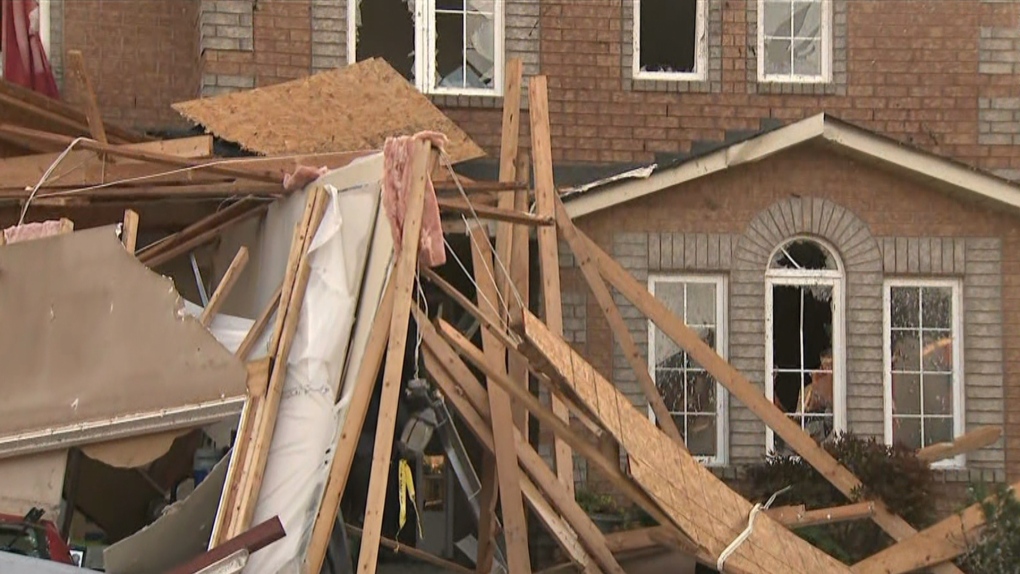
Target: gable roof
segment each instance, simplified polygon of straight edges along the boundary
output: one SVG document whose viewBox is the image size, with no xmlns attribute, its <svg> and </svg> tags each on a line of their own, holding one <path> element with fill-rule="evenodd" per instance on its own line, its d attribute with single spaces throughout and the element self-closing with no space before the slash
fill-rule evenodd
<svg viewBox="0 0 1020 574">
<path fill-rule="evenodd" d="M 581 217 L 703 177 L 738 166 L 755 162 L 808 142 L 820 143 L 838 152 L 919 180 L 952 194 L 1020 211 L 1020 186 L 1000 177 L 948 158 L 930 153 L 853 125 L 823 113 L 683 160 L 666 166 L 654 165 L 566 191 L 562 197 L 571 218 Z"/>
</svg>

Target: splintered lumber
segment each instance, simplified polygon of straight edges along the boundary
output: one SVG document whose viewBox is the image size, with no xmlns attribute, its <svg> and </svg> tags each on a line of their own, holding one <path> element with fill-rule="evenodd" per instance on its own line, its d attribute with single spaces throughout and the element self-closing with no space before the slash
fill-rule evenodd
<svg viewBox="0 0 1020 574">
<path fill-rule="evenodd" d="M 658 327 L 662 332 L 690 355 L 691 359 L 700 365 L 735 397 L 742 402 L 806 461 L 848 498 L 852 498 L 862 485 L 859 479 L 817 443 L 795 422 L 784 413 L 744 376 L 721 357 L 678 317 L 652 295 L 624 269 L 582 232 L 578 230 L 579 235 L 597 261 L 601 275 Z M 915 535 L 917 531 L 902 518 L 891 513 L 883 503 L 875 501 L 873 521 L 895 540 L 899 541 Z M 953 565 L 942 565 L 936 569 L 937 574 L 962 573 Z"/>
<path fill-rule="evenodd" d="M 87 72 L 82 52 L 78 50 L 70 50 L 67 54 L 70 71 L 75 78 L 79 92 L 84 100 L 85 113 L 90 132 L 94 139 L 103 144 L 109 143 L 90 77 Z"/>
<path fill-rule="evenodd" d="M 279 305 L 282 293 L 283 285 L 281 284 L 271 297 L 269 302 L 259 315 L 234 354 L 243 360 L 247 359 L 255 343 L 261 336 Z"/>
<path fill-rule="evenodd" d="M 248 261 L 249 257 L 247 247 L 242 246 L 238 251 L 223 276 L 219 284 L 209 299 L 208 303 L 202 312 L 199 319 L 203 326 L 208 327 L 238 280 Z"/>
<path fill-rule="evenodd" d="M 649 372 L 647 360 L 641 353 L 630 332 L 620 311 L 613 300 L 612 295 L 605 284 L 587 247 L 578 235 L 577 230 L 567 214 L 560 200 L 556 197 L 556 209 L 558 230 L 569 246 L 614 335 L 637 378 L 642 390 L 652 409 L 658 424 L 669 437 L 686 449 L 685 441 Z"/>
<path fill-rule="evenodd" d="M 529 89 L 532 148 L 535 176 L 535 190 L 538 215 L 551 218 L 555 218 L 555 201 L 556 191 L 554 181 L 549 116 L 547 78 L 541 75 L 530 78 Z M 542 282 L 542 296 L 545 320 L 553 333 L 562 336 L 563 326 L 558 249 L 555 227 L 539 227 L 538 232 L 538 244 Z M 554 442 L 554 458 L 556 471 L 560 481 L 568 488 L 569 492 L 574 493 L 573 461 L 570 449 L 561 438 L 555 437 Z M 565 420 L 569 420 L 569 411 L 563 403 L 552 397 L 552 411 Z"/>
<path fill-rule="evenodd" d="M 147 246 L 137 253 L 139 260 L 150 268 L 157 267 L 214 239 L 229 227 L 268 210 L 270 203 L 243 199 L 199 221 L 153 245 Z"/>
<path fill-rule="evenodd" d="M 509 313 L 517 313 L 518 308 L 529 308 L 530 296 L 530 229 L 524 226 L 513 226 L 511 237 L 510 276 L 507 288 L 508 293 L 504 297 L 509 303 L 508 316 L 503 318 L 505 322 L 509 322 Z M 508 373 L 510 378 L 525 388 L 529 388 L 529 378 L 527 361 L 517 353 L 511 353 L 508 359 Z M 514 405 L 513 410 L 515 424 L 521 432 L 526 442 L 529 437 L 529 430 L 527 410 L 520 405 Z M 517 177 L 519 181 L 528 181 L 531 176 L 530 162 L 526 151 L 518 154 Z M 529 203 L 529 195 L 526 190 L 516 191 L 514 198 L 514 208 L 520 211 L 527 210 Z M 517 296 L 511 296 L 510 289 Z"/>
<path fill-rule="evenodd" d="M 200 166 L 207 172 L 243 179 L 248 179 L 282 184 L 283 179 L 281 175 L 250 170 L 241 170 L 174 156 L 100 143 L 92 140 L 85 139 L 78 142 L 75 147 L 103 153 L 112 156 L 183 168 L 192 168 Z M 75 142 L 75 138 L 4 124 L 0 128 L 0 133 L 12 136 L 64 146 L 69 146 Z"/>
<path fill-rule="evenodd" d="M 900 574 L 940 564 L 954 559 L 967 551 L 970 543 L 978 539 L 986 523 L 982 503 L 975 503 L 961 512 L 952 515 L 908 539 L 899 542 L 853 565 L 852 570 L 855 574 Z M 1020 482 L 1016 482 L 1008 489 L 1011 494 L 1020 488 Z M 991 496 L 986 501 L 993 501 L 997 497 Z"/>
<path fill-rule="evenodd" d="M 476 203 L 468 203 L 459 199 L 438 199 L 440 209 L 466 215 L 470 217 L 476 216 L 481 219 L 489 219 L 497 221 L 530 226 L 550 226 L 555 223 L 551 217 L 536 215 L 510 208 L 484 206 Z M 509 200 L 513 201 L 512 195 Z"/>
<path fill-rule="evenodd" d="M 560 337 L 554 334 L 538 319 L 525 311 L 515 328 L 525 337 L 524 352 L 534 361 L 547 366 L 582 402 L 595 412 L 599 420 L 628 453 L 631 476 L 663 508 L 674 524 L 706 550 L 713 560 L 718 559 L 747 526 L 753 505 L 734 492 L 664 434 L 617 389 L 594 369 Z M 750 535 L 731 554 L 725 564 L 725 572 L 785 573 L 849 572 L 848 568 L 766 516 L 756 516 Z"/>
<path fill-rule="evenodd" d="M 225 542 L 221 545 L 204 553 L 166 573 L 167 574 L 194 574 L 241 550 L 253 553 L 287 536 L 279 517 L 274 517 Z"/>
<path fill-rule="evenodd" d="M 134 254 L 136 250 L 139 219 L 138 213 L 133 210 L 129 209 L 125 211 L 122 229 L 122 240 L 126 249 L 129 253 Z"/>
<path fill-rule="evenodd" d="M 393 274 L 394 298 L 388 345 L 384 368 L 380 403 L 364 522 L 364 534 L 359 554 L 358 573 L 373 574 L 376 570 L 390 464 L 395 430 L 396 416 L 403 372 L 407 328 L 410 317 L 411 297 L 415 284 L 426 186 L 431 156 L 431 143 L 415 139 L 411 167 L 411 187 L 407 200 L 399 254 Z"/>
<path fill-rule="evenodd" d="M 371 326 L 368 339 L 356 377 L 354 391 L 351 397 L 344 423 L 338 436 L 321 504 L 317 514 L 305 563 L 305 574 L 319 574 L 325 557 L 329 541 L 340 506 L 355 456 L 358 439 L 364 424 L 386 350 L 392 318 L 394 297 L 394 281 L 388 281 Z"/>
<path fill-rule="evenodd" d="M 861 502 L 848 505 L 811 510 L 807 510 L 801 505 L 774 508 L 766 511 L 769 516 L 778 522 L 792 529 L 824 524 L 829 524 L 870 518 L 874 511 L 874 502 Z"/>
<path fill-rule="evenodd" d="M 380 537 L 380 544 L 385 547 L 394 551 L 394 553 L 401 553 L 411 557 L 433 565 L 438 566 L 449 572 L 458 572 L 468 574 L 474 574 L 473 571 L 458 564 L 437 557 L 429 553 L 407 545 L 403 545 L 396 541 L 385 537 Z M 352 535 L 356 537 L 362 537 L 364 534 L 363 530 L 351 525 L 346 525 L 346 530 Z"/>
<path fill-rule="evenodd" d="M 989 446 L 997 441 L 1002 436 L 1002 428 L 997 426 L 982 426 L 961 436 L 952 442 L 932 444 L 917 451 L 917 457 L 925 462 L 932 463 L 947 459 Z"/>
<path fill-rule="evenodd" d="M 530 560 L 526 522 L 521 495 L 517 462 L 514 456 L 513 421 L 510 396 L 491 381 L 488 385 L 488 394 L 495 445 L 494 453 L 497 471 L 508 563 L 511 572 L 530 572 Z M 480 309 L 495 321 L 501 313 L 499 308 L 494 307 L 499 301 L 492 262 L 491 248 L 486 229 L 476 225 L 470 231 L 472 257 Z M 506 374 L 506 350 L 488 329 L 482 331 L 483 345 L 486 359 L 492 368 Z M 482 521 L 493 520 L 495 517 L 481 516 Z"/>
</svg>

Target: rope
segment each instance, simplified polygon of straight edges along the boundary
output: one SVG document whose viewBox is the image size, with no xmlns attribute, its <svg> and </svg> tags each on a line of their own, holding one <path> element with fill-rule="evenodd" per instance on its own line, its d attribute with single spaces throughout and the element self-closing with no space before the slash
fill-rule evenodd
<svg viewBox="0 0 1020 574">
<path fill-rule="evenodd" d="M 40 179 L 33 188 L 23 207 L 19 218 L 18 225 L 23 225 L 27 212 L 31 203 L 35 197 L 38 191 L 58 166 L 67 156 L 78 143 L 89 138 L 79 137 L 71 142 L 55 159 L 45 171 Z"/>
<path fill-rule="evenodd" d="M 784 493 L 792 488 L 792 486 L 787 486 L 773 494 L 764 505 L 758 503 L 753 506 L 750 512 L 747 526 L 739 536 L 722 552 L 717 562 L 716 569 L 723 573 L 723 568 L 726 561 L 747 539 L 752 534 L 754 522 L 757 515 L 764 510 L 768 509 L 779 495 Z"/>
</svg>

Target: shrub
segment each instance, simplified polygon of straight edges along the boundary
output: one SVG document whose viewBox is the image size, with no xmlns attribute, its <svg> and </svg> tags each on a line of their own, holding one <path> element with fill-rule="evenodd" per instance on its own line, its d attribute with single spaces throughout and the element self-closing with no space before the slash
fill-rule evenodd
<svg viewBox="0 0 1020 574">
<path fill-rule="evenodd" d="M 986 520 L 986 526 L 981 536 L 958 562 L 963 569 L 971 574 L 1015 574 L 1020 563 L 1020 503 L 1011 489 L 1004 485 L 996 485 L 993 490 L 981 484 L 970 487 L 970 499 L 980 504 Z M 989 494 L 994 494 L 995 498 L 988 500 Z"/>
<path fill-rule="evenodd" d="M 930 467 L 918 459 L 912 450 L 899 446 L 887 446 L 872 438 L 864 439 L 845 432 L 823 446 L 829 453 L 861 480 L 863 488 L 854 493 L 850 502 L 815 469 L 797 457 L 772 455 L 762 464 L 750 467 L 746 472 L 749 480 L 748 499 L 766 501 L 771 494 L 788 486 L 793 487 L 777 499 L 775 506 L 801 504 L 809 510 L 838 506 L 867 499 L 883 500 L 890 510 L 920 529 L 930 524 L 934 515 L 931 500 L 934 482 Z M 852 564 L 887 547 L 893 541 L 870 520 L 858 520 L 830 525 L 822 525 L 797 529 L 800 536 L 846 564 Z"/>
</svg>

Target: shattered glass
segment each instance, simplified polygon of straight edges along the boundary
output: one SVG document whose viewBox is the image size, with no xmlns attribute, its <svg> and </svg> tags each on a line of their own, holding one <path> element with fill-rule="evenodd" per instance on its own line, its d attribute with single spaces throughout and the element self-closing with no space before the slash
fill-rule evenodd
<svg viewBox="0 0 1020 574">
<path fill-rule="evenodd" d="M 492 89 L 494 80 L 496 48 L 495 13 L 495 0 L 436 0 L 435 19 L 435 74 L 438 87 L 447 88 Z"/>
<path fill-rule="evenodd" d="M 688 73 L 696 71 L 697 45 L 703 38 L 697 37 L 698 3 L 704 0 L 641 0 L 638 4 L 638 19 L 640 26 L 638 33 L 639 46 L 636 57 L 639 57 L 638 68 L 641 72 L 662 73 Z"/>
<path fill-rule="evenodd" d="M 838 266 L 834 256 L 824 247 L 817 242 L 805 239 L 795 239 L 788 242 L 778 249 L 770 262 L 770 269 L 815 270 L 838 270 Z"/>
<path fill-rule="evenodd" d="M 765 0 L 763 21 L 764 39 L 764 70 L 767 75 L 796 76 L 817 76 L 821 74 L 822 0 L 795 1 L 787 0 Z"/>
</svg>

